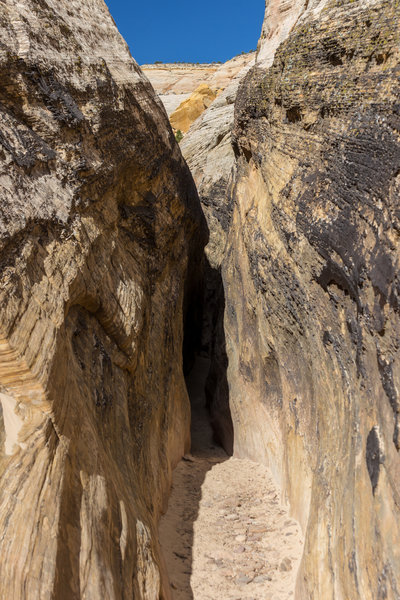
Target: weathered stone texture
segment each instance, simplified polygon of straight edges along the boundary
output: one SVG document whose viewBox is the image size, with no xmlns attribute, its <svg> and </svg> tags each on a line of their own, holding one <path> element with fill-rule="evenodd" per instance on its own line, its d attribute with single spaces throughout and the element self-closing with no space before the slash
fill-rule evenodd
<svg viewBox="0 0 400 600">
<path fill-rule="evenodd" d="M 243 81 L 236 104 L 234 144 L 239 163 L 232 197 L 233 211 L 222 269 L 225 292 L 225 327 L 229 389 L 237 455 L 265 461 L 272 469 L 306 534 L 306 546 L 298 582 L 298 599 L 400 599 L 400 458 L 399 454 L 400 370 L 399 272 L 400 92 L 400 2 L 331 0 L 310 4 L 277 50 L 271 68 L 263 57 Z"/>
<path fill-rule="evenodd" d="M 0 597 L 17 599 L 76 598 L 155 598 L 168 596 L 165 574 L 160 567 L 156 525 L 169 486 L 171 469 L 189 444 L 189 407 L 182 372 L 182 309 L 186 272 L 197 273 L 195 265 L 206 237 L 193 181 L 183 160 L 161 104 L 130 55 L 102 0 L 57 2 L 53 0 L 7 0 L 0 5 L 0 187 L 0 393 Z"/>
<path fill-rule="evenodd" d="M 185 100 L 178 107 L 170 116 L 170 121 L 172 126 L 175 131 L 181 131 L 181 133 L 186 133 L 189 129 L 191 125 L 211 104 L 215 99 L 217 95 L 216 91 L 210 88 L 207 84 L 203 83 Z"/>
<path fill-rule="evenodd" d="M 142 65 L 141 68 L 150 81 L 165 106 L 168 115 L 172 114 L 182 102 L 186 100 L 200 85 L 205 84 L 215 92 L 226 88 L 245 66 L 252 62 L 255 53 L 245 53 L 237 56 L 222 64 L 214 63 L 195 64 L 191 63 L 159 63 Z"/>
<path fill-rule="evenodd" d="M 210 239 L 206 249 L 206 255 L 213 267 L 220 267 L 225 245 L 225 235 L 229 227 L 231 210 L 228 205 L 228 197 L 227 190 L 235 164 L 235 156 L 232 145 L 232 133 L 234 121 L 234 106 L 239 86 L 245 76 L 254 63 L 252 59 L 233 79 L 227 87 L 192 125 L 189 132 L 183 139 L 180 145 L 183 154 L 189 166 L 197 187 L 210 230 Z"/>
<path fill-rule="evenodd" d="M 225 90 L 221 92 L 208 109 L 192 124 L 188 133 L 181 142 L 181 150 L 190 168 L 197 186 L 202 206 L 210 230 L 210 239 L 205 249 L 204 294 L 204 313 L 202 342 L 203 348 L 212 358 L 206 389 L 212 424 L 216 438 L 230 455 L 233 449 L 233 428 L 229 405 L 228 385 L 226 376 L 227 366 L 223 321 L 225 303 L 223 286 L 220 271 L 232 215 L 232 201 L 229 187 L 235 167 L 235 156 L 232 145 L 232 133 L 234 121 L 234 106 L 240 83 L 254 63 L 254 58 L 236 74 Z"/>
<path fill-rule="evenodd" d="M 257 61 L 260 67 L 266 68 L 270 66 L 274 59 L 275 53 L 280 44 L 287 38 L 291 30 L 296 24 L 300 16 L 304 13 L 307 8 L 310 9 L 315 5 L 320 6 L 325 3 L 320 0 L 265 0 L 266 6 L 265 15 L 261 34 L 257 48 Z"/>
</svg>

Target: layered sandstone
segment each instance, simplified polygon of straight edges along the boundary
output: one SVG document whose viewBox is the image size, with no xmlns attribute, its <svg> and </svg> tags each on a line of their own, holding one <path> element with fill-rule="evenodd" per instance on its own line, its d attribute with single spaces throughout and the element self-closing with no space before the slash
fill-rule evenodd
<svg viewBox="0 0 400 600">
<path fill-rule="evenodd" d="M 275 53 L 280 44 L 288 37 L 292 29 L 296 24 L 300 16 L 304 13 L 309 14 L 311 9 L 317 6 L 319 12 L 326 3 L 326 0 L 266 0 L 266 10 L 260 38 L 257 48 L 257 62 L 260 67 L 266 68 L 270 67 L 274 59 Z"/>
<path fill-rule="evenodd" d="M 217 92 L 209 87 L 208 85 L 203 83 L 185 100 L 178 107 L 170 116 L 170 121 L 172 126 L 175 131 L 180 131 L 185 134 L 189 129 L 192 123 L 210 106 L 217 96 Z"/>
<path fill-rule="evenodd" d="M 214 118 L 221 95 L 196 122 L 180 145 L 198 185 L 211 233 L 206 253 L 211 266 L 206 282 L 208 311 L 203 339 L 213 358 L 208 385 L 209 399 L 215 432 L 228 450 L 234 445 L 235 455 L 266 463 L 272 470 L 307 538 L 297 589 L 297 599 L 398 599 L 400 591 L 399 513 L 400 509 L 399 404 L 400 375 L 399 188 L 400 158 L 399 136 L 399 2 L 382 1 L 272 1 L 268 1 L 256 66 L 246 77 L 236 102 L 233 148 L 231 142 L 232 121 Z"/>
<path fill-rule="evenodd" d="M 237 457 L 250 457 L 270 466 L 307 538 L 298 584 L 297 599 L 398 599 L 400 592 L 400 464 L 399 447 L 400 377 L 399 184 L 400 170 L 399 53 L 400 31 L 398 0 L 330 0 L 306 3 L 270 1 L 267 5 L 264 34 L 259 47 L 259 61 L 240 88 L 235 110 L 234 147 L 238 160 L 233 192 L 223 206 L 233 203 L 222 270 L 225 293 L 226 364 Z"/>
<path fill-rule="evenodd" d="M 249 52 L 237 56 L 223 64 L 216 63 L 195 65 L 189 64 L 144 65 L 143 70 L 150 80 L 163 103 L 170 118 L 171 124 L 176 132 L 186 133 L 191 126 L 212 103 L 218 95 L 236 80 L 241 77 L 241 73 L 254 62 L 254 53 Z"/>
<path fill-rule="evenodd" d="M 207 84 L 208 82 L 218 70 L 220 65 L 216 63 L 205 64 L 177 63 L 179 64 L 167 63 L 157 63 L 153 64 L 146 64 L 141 66 L 143 73 L 147 76 L 163 103 L 168 115 L 172 114 L 179 106 L 183 101 L 187 100 L 194 91 L 202 84 Z"/>
<path fill-rule="evenodd" d="M 198 276 L 205 235 L 193 182 L 175 141 L 163 107 L 127 50 L 101 0 L 68 3 L 6 0 L 0 7 L 1 130 L 0 279 L 0 598 L 168 598 L 169 592 L 155 530 L 173 466 L 188 446 L 189 407 L 182 372 L 182 346 L 187 367 L 197 340 Z M 210 84 L 218 69 L 184 92 L 166 88 L 166 95 L 190 94 L 202 83 L 220 94 L 192 125 L 181 147 L 194 174 L 211 232 L 206 279 L 203 346 L 213 357 L 206 390 L 215 432 L 229 452 L 267 464 L 305 534 L 305 548 L 297 584 L 297 599 L 398 600 L 400 592 L 400 425 L 400 301 L 399 260 L 400 217 L 399 0 L 268 0 L 256 67 L 232 75 L 224 64 L 226 84 Z"/>
<path fill-rule="evenodd" d="M 17 599 L 136 598 L 150 599 L 169 596 L 158 548 L 156 525 L 169 486 L 171 469 L 188 446 L 190 411 L 182 372 L 183 312 L 195 287 L 198 261 L 205 238 L 195 187 L 175 140 L 160 101 L 130 55 L 102 0 L 57 1 L 7 0 L 0 5 L 1 134 L 0 275 L 1 344 L 0 349 L 0 597 Z"/>
</svg>

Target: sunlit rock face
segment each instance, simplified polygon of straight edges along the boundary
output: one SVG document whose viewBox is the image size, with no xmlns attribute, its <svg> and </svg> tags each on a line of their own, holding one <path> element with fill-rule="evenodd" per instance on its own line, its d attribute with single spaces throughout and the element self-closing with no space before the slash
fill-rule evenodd
<svg viewBox="0 0 400 600">
<path fill-rule="evenodd" d="M 280 44 L 288 37 L 292 28 L 296 25 L 299 18 L 311 4 L 321 5 L 324 3 L 319 0 L 280 0 L 266 0 L 266 8 L 262 31 L 258 44 L 257 51 L 257 63 L 265 68 L 270 67 L 274 59 L 275 53 Z"/>
<path fill-rule="evenodd" d="M 238 55 L 224 63 L 203 63 L 199 64 L 189 63 L 167 63 L 157 62 L 153 64 L 147 64 L 140 66 L 150 81 L 163 103 L 169 116 L 202 85 L 207 85 L 214 93 L 225 89 L 246 65 L 252 62 L 254 56 L 254 52 Z"/>
<path fill-rule="evenodd" d="M 394 599 L 400 596 L 400 438 L 399 434 L 400 346 L 400 284 L 399 275 L 400 207 L 399 1 L 372 1 L 330 0 L 311 3 L 303 11 L 293 3 L 284 2 L 295 20 L 270 61 L 266 47 L 272 43 L 274 24 L 271 14 L 285 14 L 283 2 L 268 2 L 258 62 L 241 85 L 235 107 L 234 147 L 238 159 L 232 199 L 232 215 L 222 269 L 225 292 L 225 329 L 230 399 L 237 454 L 266 462 L 272 469 L 306 535 L 306 546 L 298 581 L 297 597 L 303 599 Z"/>
<path fill-rule="evenodd" d="M 7 0 L 0 5 L 1 124 L 0 129 L 0 403 L 0 597 L 13 599 L 142 598 L 168 597 L 165 574 L 160 566 L 156 524 L 169 486 L 171 469 L 189 445 L 189 407 L 182 371 L 183 304 L 195 283 L 193 276 L 206 236 L 193 181 L 179 151 L 162 105 L 132 59 L 102 0 L 59 1 Z"/>
<path fill-rule="evenodd" d="M 207 84 L 201 84 L 187 99 L 182 102 L 179 106 L 170 116 L 170 121 L 174 130 L 185 134 L 189 129 L 192 123 L 210 106 L 217 96 L 217 92 L 209 87 Z"/>
</svg>

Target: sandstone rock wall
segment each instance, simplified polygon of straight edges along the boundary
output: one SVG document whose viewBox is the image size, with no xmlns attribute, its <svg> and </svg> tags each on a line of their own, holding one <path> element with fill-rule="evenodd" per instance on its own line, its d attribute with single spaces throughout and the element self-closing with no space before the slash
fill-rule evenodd
<svg viewBox="0 0 400 600">
<path fill-rule="evenodd" d="M 221 273 L 221 265 L 224 255 L 227 234 L 230 226 L 232 214 L 232 203 L 229 192 L 235 168 L 235 156 L 232 144 L 232 133 L 234 121 L 234 106 L 240 83 L 253 64 L 252 60 L 233 79 L 227 87 L 193 124 L 181 143 L 181 150 L 190 168 L 197 186 L 202 206 L 210 230 L 210 238 L 205 251 L 204 301 L 202 343 L 203 349 L 213 357 L 206 387 L 208 404 L 215 436 L 229 454 L 233 452 L 233 428 L 229 405 L 228 381 L 226 376 L 227 364 L 223 320 L 225 301 Z"/>
<path fill-rule="evenodd" d="M 182 133 L 186 133 L 190 127 L 211 104 L 217 96 L 217 92 L 209 87 L 207 84 L 203 83 L 185 100 L 177 108 L 170 116 L 170 121 L 174 131 L 179 131 Z"/>
<path fill-rule="evenodd" d="M 307 10 L 316 4 L 321 7 L 325 1 L 315 0 L 266 0 L 266 7 L 263 25 L 261 34 L 257 49 L 257 63 L 264 68 L 270 67 L 274 59 L 275 53 L 280 44 L 286 39 L 301 16 L 307 14 Z"/>
<path fill-rule="evenodd" d="M 143 71 L 147 76 L 162 101 L 174 127 L 186 132 L 192 124 L 209 105 L 209 102 L 203 103 L 198 96 L 200 86 L 209 88 L 208 97 L 213 101 L 217 93 L 229 86 L 234 79 L 238 77 L 241 71 L 254 60 L 254 51 L 253 53 L 241 54 L 222 64 L 215 63 L 207 64 L 165 64 L 143 65 Z M 193 107 L 200 104 L 202 110 Z"/>
<path fill-rule="evenodd" d="M 163 103 L 168 115 L 172 114 L 179 106 L 183 101 L 187 100 L 199 85 L 208 81 L 218 69 L 218 64 L 203 64 L 199 65 L 191 64 L 174 64 L 164 63 L 162 64 L 146 64 L 141 66 L 143 73 L 147 76 Z"/>
<path fill-rule="evenodd" d="M 150 599 L 170 596 L 159 555 L 156 525 L 169 486 L 171 469 L 188 446 L 190 412 L 182 371 L 182 332 L 184 293 L 195 289 L 194 275 L 206 236 L 193 181 L 183 160 L 161 104 L 118 33 L 103 1 L 7 0 L 0 5 L 0 124 L 0 404 L 0 597 L 17 599 L 136 598 Z"/>
<path fill-rule="evenodd" d="M 168 115 L 173 113 L 183 101 L 187 100 L 190 96 L 200 85 L 205 84 L 215 92 L 226 88 L 241 70 L 253 60 L 254 53 L 248 53 L 235 57 L 223 64 L 215 63 L 204 64 L 182 63 L 163 63 L 147 64 L 140 66 L 148 78 L 164 104 Z"/>
<path fill-rule="evenodd" d="M 398 0 L 328 0 L 307 5 L 271 1 L 267 6 L 264 36 L 259 47 L 259 64 L 248 74 L 240 89 L 236 106 L 234 141 L 238 169 L 232 195 L 233 211 L 222 269 L 225 292 L 225 328 L 229 390 L 237 456 L 247 456 L 270 465 L 306 535 L 306 545 L 298 583 L 298 599 L 398 599 L 400 595 L 400 487 L 399 424 L 400 356 L 399 207 L 400 147 L 399 143 L 400 7 Z M 292 15 L 277 26 L 280 45 L 271 61 L 275 24 L 271 18 L 287 9 Z"/>
</svg>

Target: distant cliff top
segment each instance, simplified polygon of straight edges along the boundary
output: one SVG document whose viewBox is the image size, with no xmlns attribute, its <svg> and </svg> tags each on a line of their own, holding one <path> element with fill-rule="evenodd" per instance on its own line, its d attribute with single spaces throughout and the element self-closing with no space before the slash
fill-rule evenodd
<svg viewBox="0 0 400 600">
<path fill-rule="evenodd" d="M 222 63 L 221 62 L 203 63 L 192 63 L 188 62 L 186 63 L 180 62 L 168 63 L 158 62 L 141 65 L 142 70 L 146 70 L 151 69 L 155 70 L 188 69 L 186 68 L 203 70 L 206 69 L 212 69 L 217 70 Z"/>
<path fill-rule="evenodd" d="M 146 75 L 163 102 L 169 115 L 176 110 L 181 103 L 187 99 L 201 84 L 207 84 L 211 90 L 218 91 L 226 88 L 229 84 L 240 72 L 244 67 L 254 60 L 256 54 L 252 52 L 238 55 L 225 63 L 205 63 L 201 64 L 191 63 L 158 63 L 142 65 L 141 69 Z"/>
</svg>

